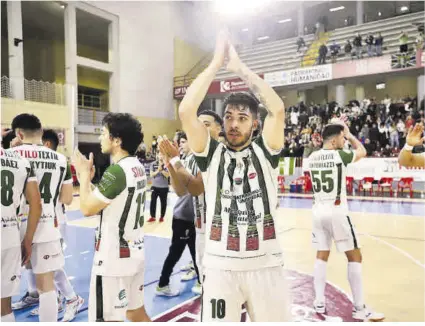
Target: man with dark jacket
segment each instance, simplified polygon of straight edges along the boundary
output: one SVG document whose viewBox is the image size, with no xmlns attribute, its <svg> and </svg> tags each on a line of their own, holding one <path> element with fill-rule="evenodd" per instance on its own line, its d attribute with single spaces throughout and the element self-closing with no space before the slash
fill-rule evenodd
<svg viewBox="0 0 425 326">
<path fill-rule="evenodd" d="M 319 65 L 324 64 L 326 64 L 326 57 L 328 50 L 325 44 L 323 42 L 322 44 L 319 48 Z"/>
<path fill-rule="evenodd" d="M 378 35 L 375 39 L 375 51 L 377 56 L 381 56 L 382 54 L 383 38 L 381 34 L 382 33 L 378 33 Z"/>
<path fill-rule="evenodd" d="M 355 48 L 355 52 L 358 59 L 362 58 L 362 39 L 360 33 L 358 32 L 356 37 L 354 38 L 353 43 L 353 44 Z"/>
</svg>

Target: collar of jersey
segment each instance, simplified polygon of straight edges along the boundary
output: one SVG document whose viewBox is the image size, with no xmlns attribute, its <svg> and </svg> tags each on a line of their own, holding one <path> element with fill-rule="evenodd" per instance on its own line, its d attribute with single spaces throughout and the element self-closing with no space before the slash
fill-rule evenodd
<svg viewBox="0 0 425 326">
<path fill-rule="evenodd" d="M 114 164 L 117 164 L 121 161 L 127 158 L 132 157 L 134 156 L 131 155 L 127 155 L 129 156 L 126 156 L 122 158 L 118 161 Z"/>
<path fill-rule="evenodd" d="M 235 153 L 242 152 L 251 147 L 252 147 L 252 141 L 250 144 L 240 150 L 238 150 L 238 151 L 231 148 L 225 145 L 226 149 L 230 151 Z"/>
</svg>

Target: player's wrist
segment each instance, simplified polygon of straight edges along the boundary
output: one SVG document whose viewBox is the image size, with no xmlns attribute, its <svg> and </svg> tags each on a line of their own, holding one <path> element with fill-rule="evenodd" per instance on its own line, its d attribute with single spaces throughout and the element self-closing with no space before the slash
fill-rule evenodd
<svg viewBox="0 0 425 326">
<path fill-rule="evenodd" d="M 178 156 L 174 156 L 176 157 L 171 158 L 169 162 L 169 164 L 173 166 L 174 168 L 175 166 L 179 161 L 180 163 L 180 158 Z"/>
<path fill-rule="evenodd" d="M 406 143 L 403 148 L 403 150 L 410 151 L 412 151 L 414 146 L 412 146 Z"/>
</svg>

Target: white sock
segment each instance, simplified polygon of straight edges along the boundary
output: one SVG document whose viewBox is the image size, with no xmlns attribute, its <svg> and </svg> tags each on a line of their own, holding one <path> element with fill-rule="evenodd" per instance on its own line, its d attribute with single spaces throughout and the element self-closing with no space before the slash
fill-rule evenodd
<svg viewBox="0 0 425 326">
<path fill-rule="evenodd" d="M 314 282 L 315 296 L 315 300 L 318 302 L 325 303 L 325 294 L 326 276 L 326 272 L 327 262 L 324 261 L 320 259 L 316 259 L 314 267 Z"/>
<path fill-rule="evenodd" d="M 354 304 L 356 308 L 363 308 L 364 304 L 363 292 L 362 271 L 362 267 L 361 263 L 355 262 L 349 262 L 348 265 L 348 281 L 349 281 L 353 297 Z"/>
<path fill-rule="evenodd" d="M 15 322 L 15 317 L 13 313 L 13 312 L 7 315 L 1 316 L 1 322 Z"/>
<path fill-rule="evenodd" d="M 36 285 L 36 279 L 32 269 L 28 269 L 26 270 L 28 286 L 28 291 L 32 297 L 38 297 L 38 293 Z"/>
<path fill-rule="evenodd" d="M 39 297 L 40 302 L 39 305 L 39 321 L 42 322 L 57 322 L 58 316 L 58 304 L 56 291 L 49 291 L 51 292 L 41 293 Z"/>
<path fill-rule="evenodd" d="M 61 268 L 55 272 L 54 281 L 58 290 L 63 294 L 68 301 L 73 299 L 77 296 L 69 280 L 68 279 L 67 275 L 63 268 Z"/>
</svg>

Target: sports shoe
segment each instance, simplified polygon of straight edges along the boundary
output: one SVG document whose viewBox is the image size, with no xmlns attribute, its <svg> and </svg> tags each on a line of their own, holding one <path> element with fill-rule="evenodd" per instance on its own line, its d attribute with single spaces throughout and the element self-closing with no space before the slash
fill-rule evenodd
<svg viewBox="0 0 425 326">
<path fill-rule="evenodd" d="M 365 305 L 364 305 L 362 309 L 358 309 L 355 307 L 353 307 L 353 311 L 352 316 L 355 319 L 366 321 L 371 321 L 375 322 L 384 320 L 385 319 L 385 315 L 381 313 L 375 312 L 373 311 Z"/>
<path fill-rule="evenodd" d="M 58 300 L 58 313 L 59 313 L 63 312 L 64 308 L 63 304 L 64 298 L 64 297 L 60 292 L 57 298 Z M 30 312 L 31 317 L 32 316 L 38 316 L 39 314 L 39 307 L 38 307 L 34 309 Z"/>
<path fill-rule="evenodd" d="M 202 287 L 201 282 L 200 284 L 198 280 L 192 288 L 191 291 L 196 294 L 199 295 L 203 294 L 202 293 Z"/>
<path fill-rule="evenodd" d="M 160 217 L 159 222 L 164 222 L 164 217 Z"/>
<path fill-rule="evenodd" d="M 187 271 L 187 273 L 182 276 L 181 279 L 183 281 L 189 281 L 195 279 L 197 276 L 197 274 L 195 270 L 194 269 L 190 269 L 192 270 Z"/>
<path fill-rule="evenodd" d="M 194 268 L 194 266 L 193 262 L 191 262 L 187 265 L 185 265 L 180 267 L 180 271 L 188 271 Z"/>
<path fill-rule="evenodd" d="M 150 219 L 146 222 L 155 222 L 156 220 L 156 218 L 154 217 L 150 217 Z"/>
<path fill-rule="evenodd" d="M 29 292 L 27 292 L 23 297 L 19 299 L 20 300 L 12 304 L 12 310 L 18 310 L 23 309 L 34 306 L 39 304 L 39 297 L 34 297 L 29 294 Z"/>
<path fill-rule="evenodd" d="M 180 294 L 179 291 L 172 291 L 169 285 L 162 287 L 157 286 L 155 292 L 155 294 L 159 296 L 174 297 L 179 295 Z"/>
<path fill-rule="evenodd" d="M 74 299 L 70 301 L 66 301 L 66 306 L 64 316 L 62 320 L 62 322 L 69 322 L 75 319 L 76 314 L 78 313 L 84 303 L 84 299 L 77 295 L 78 296 Z"/>
<path fill-rule="evenodd" d="M 317 313 L 321 314 L 325 314 L 326 310 L 325 304 L 322 302 L 318 302 L 314 301 L 314 308 L 316 312 Z"/>
</svg>

